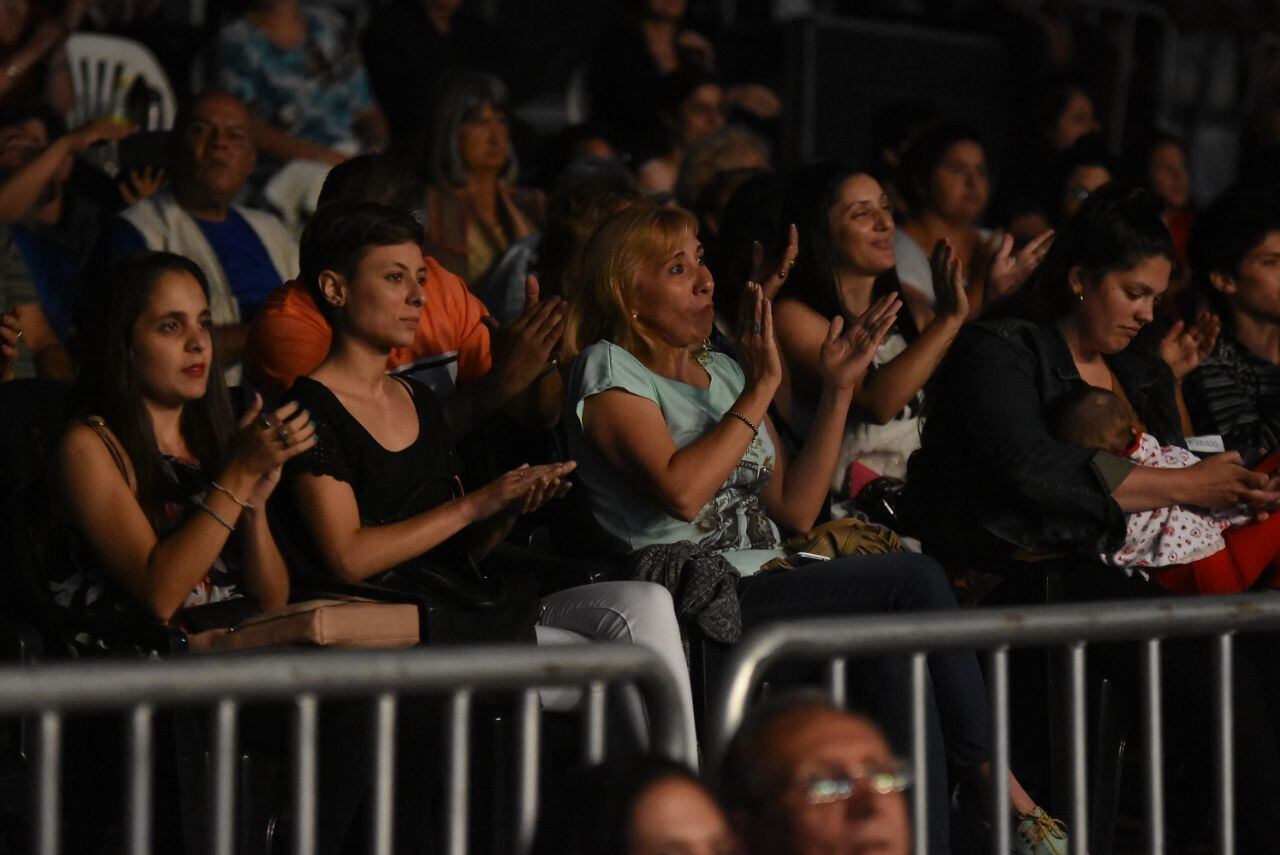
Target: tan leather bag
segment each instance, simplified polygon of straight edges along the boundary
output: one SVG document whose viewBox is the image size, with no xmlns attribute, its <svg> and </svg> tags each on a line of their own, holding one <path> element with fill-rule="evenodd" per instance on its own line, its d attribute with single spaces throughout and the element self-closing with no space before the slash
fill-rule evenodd
<svg viewBox="0 0 1280 855">
<path fill-rule="evenodd" d="M 405 648 L 417 645 L 420 640 L 419 613 L 417 605 L 385 603 L 362 600 L 320 600 L 296 602 L 274 612 L 254 616 L 233 627 L 207 630 L 187 636 L 189 649 L 193 652 L 226 652 L 268 648 L 310 647 L 367 648 Z"/>
</svg>

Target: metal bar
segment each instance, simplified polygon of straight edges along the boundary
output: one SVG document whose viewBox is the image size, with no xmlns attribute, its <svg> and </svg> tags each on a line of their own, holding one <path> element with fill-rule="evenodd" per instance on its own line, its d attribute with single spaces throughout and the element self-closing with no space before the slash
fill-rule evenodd
<svg viewBox="0 0 1280 855">
<path fill-rule="evenodd" d="M 298 696 L 295 703 L 294 717 L 293 771 L 295 834 L 294 855 L 314 855 L 316 847 L 317 791 L 318 762 L 317 757 L 318 713 L 318 699 L 315 694 L 307 693 Z"/>
<path fill-rule="evenodd" d="M 584 734 L 584 761 L 589 765 L 596 765 L 603 761 L 605 754 L 605 688 L 603 683 L 594 680 L 588 687 L 586 701 L 586 712 Z"/>
<path fill-rule="evenodd" d="M 1068 652 L 1068 705 L 1071 723 L 1069 760 L 1071 828 L 1070 847 L 1074 855 L 1087 855 L 1088 826 L 1086 744 L 1086 722 L 1085 645 L 1078 642 L 1070 645 Z"/>
<path fill-rule="evenodd" d="M 1234 787 L 1233 679 L 1233 638 L 1231 633 L 1225 631 L 1216 638 L 1215 676 L 1217 683 L 1217 729 L 1219 758 L 1216 783 L 1219 818 L 1219 855 L 1235 855 Z"/>
<path fill-rule="evenodd" d="M 394 693 L 384 692 L 376 698 L 373 708 L 375 765 L 374 783 L 373 820 L 371 827 L 371 848 L 374 855 L 391 855 L 394 817 L 395 779 L 395 753 L 397 698 Z"/>
<path fill-rule="evenodd" d="M 234 697 L 243 703 L 277 701 L 291 703 L 301 692 L 314 692 L 322 697 L 366 698 L 378 692 L 425 693 L 450 691 L 462 684 L 479 691 L 521 691 L 531 685 L 584 685 L 592 681 L 633 682 L 646 694 L 646 704 L 679 704 L 676 680 L 653 652 L 639 645 L 580 645 L 549 650 L 526 646 L 481 646 L 450 649 L 447 656 L 423 654 L 422 650 L 340 651 L 245 654 L 232 657 L 189 657 L 184 661 L 138 663 L 120 661 L 57 665 L 33 669 L 17 667 L 0 668 L 5 691 L 0 694 L 0 716 L 59 709 L 66 713 L 92 709 L 119 709 L 160 696 L 173 706 L 212 704 L 225 697 Z"/>
<path fill-rule="evenodd" d="M 1160 659 L 1161 643 L 1159 639 L 1149 639 L 1141 648 L 1143 710 L 1146 726 L 1145 760 L 1147 846 L 1147 855 L 1163 855 L 1165 847 L 1163 771 L 1163 746 L 1162 695 Z"/>
<path fill-rule="evenodd" d="M 470 744 L 470 721 L 472 696 L 470 690 L 463 689 L 454 693 L 451 700 L 450 713 L 449 776 L 447 826 L 447 850 L 450 855 L 466 855 L 467 851 Z"/>
<path fill-rule="evenodd" d="M 37 852 L 41 855 L 56 855 L 59 851 L 61 738 L 62 718 L 59 712 L 48 709 L 40 715 L 38 758 L 38 800 Z"/>
<path fill-rule="evenodd" d="M 519 778 L 517 796 L 517 855 L 526 855 L 532 847 L 536 832 L 539 807 L 539 789 L 538 768 L 540 753 L 541 724 L 539 695 L 536 689 L 528 689 L 523 693 L 519 714 Z"/>
<path fill-rule="evenodd" d="M 215 736 L 212 759 L 213 763 L 211 795 L 210 852 L 214 855 L 233 855 L 236 825 L 235 806 L 238 706 L 235 700 L 225 698 L 216 705 L 213 713 Z"/>
<path fill-rule="evenodd" d="M 912 802 L 915 855 L 928 855 L 927 750 L 925 708 L 926 704 L 927 670 L 926 654 L 917 652 L 912 654 L 911 665 L 912 764 L 915 781 Z"/>
<path fill-rule="evenodd" d="M 709 755 L 714 765 L 740 722 L 760 676 L 771 663 L 791 655 L 823 660 L 838 656 L 901 653 L 904 649 L 951 650 L 1038 647 L 1075 643 L 1082 639 L 1097 642 L 1212 635 L 1225 631 L 1250 632 L 1280 629 L 1280 598 L 1251 594 L 1227 597 L 1157 599 L 1056 606 L 1015 607 L 928 613 L 866 615 L 854 621 L 836 617 L 780 622 L 754 630 L 731 650 L 725 667 L 727 691 L 715 700 Z"/>
<path fill-rule="evenodd" d="M 992 718 L 991 738 L 992 752 L 991 766 L 992 830 L 991 851 L 997 855 L 1006 855 L 1012 850 L 1011 833 L 1009 778 L 1009 689 L 1007 648 L 1000 647 L 988 653 L 989 702 Z"/>
<path fill-rule="evenodd" d="M 827 665 L 827 679 L 828 691 L 834 704 L 843 710 L 847 705 L 847 659 L 843 657 L 834 657 Z"/>
<path fill-rule="evenodd" d="M 129 718 L 130 729 L 128 745 L 128 843 L 130 855 L 151 855 L 153 739 L 153 707 L 149 704 L 138 704 L 132 711 Z"/>
</svg>

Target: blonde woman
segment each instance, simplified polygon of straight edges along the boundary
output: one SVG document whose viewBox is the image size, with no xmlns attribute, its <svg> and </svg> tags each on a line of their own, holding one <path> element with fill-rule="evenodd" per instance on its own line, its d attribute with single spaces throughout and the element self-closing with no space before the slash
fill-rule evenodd
<svg viewBox="0 0 1280 855">
<path fill-rule="evenodd" d="M 902 305 L 893 295 L 880 299 L 848 326 L 842 316 L 831 320 L 819 358 L 822 387 L 808 441 L 793 460 L 788 457 L 766 412 L 782 377 L 770 303 L 758 286 L 750 285 L 742 317 L 741 364 L 703 347 L 712 327 L 714 282 L 703 261 L 694 218 L 685 211 L 645 205 L 630 207 L 605 222 L 586 247 L 582 290 L 571 310 L 564 340 L 565 358 L 573 358 L 566 404 L 570 448 L 595 519 L 631 551 L 654 544 L 687 541 L 724 556 L 742 574 L 738 592 L 745 626 L 779 618 L 955 608 L 954 596 L 939 566 L 928 557 L 909 553 L 841 558 L 780 572 L 757 573 L 762 563 L 781 555 L 782 530 L 805 532 L 816 522 L 832 477 L 853 394 Z M 987 766 L 985 689 L 972 653 L 937 653 L 928 660 L 937 704 L 929 703 L 929 852 L 948 852 L 946 752 L 955 767 L 983 773 Z M 909 746 L 908 672 L 900 661 L 865 662 L 865 674 L 874 689 L 873 705 L 899 751 Z M 1011 788 L 1024 852 L 1047 852 L 1064 837 L 1060 824 L 1046 817 L 1015 781 Z"/>
</svg>

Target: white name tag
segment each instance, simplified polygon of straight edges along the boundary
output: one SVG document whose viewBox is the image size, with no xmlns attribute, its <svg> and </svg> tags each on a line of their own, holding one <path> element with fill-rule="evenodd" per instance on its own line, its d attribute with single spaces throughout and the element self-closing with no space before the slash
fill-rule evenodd
<svg viewBox="0 0 1280 855">
<path fill-rule="evenodd" d="M 1201 454 L 1213 454 L 1225 452 L 1225 447 L 1221 435 L 1203 435 L 1203 436 L 1186 437 L 1186 448 L 1194 453 Z"/>
</svg>

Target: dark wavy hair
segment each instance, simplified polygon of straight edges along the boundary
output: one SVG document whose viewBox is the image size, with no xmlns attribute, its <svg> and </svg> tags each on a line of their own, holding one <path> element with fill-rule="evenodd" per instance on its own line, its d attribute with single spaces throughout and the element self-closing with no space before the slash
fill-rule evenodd
<svg viewBox="0 0 1280 855">
<path fill-rule="evenodd" d="M 1232 190 L 1217 199 L 1197 217 L 1188 241 L 1188 253 L 1196 284 L 1225 322 L 1230 323 L 1232 318 L 1228 298 L 1212 286 L 1211 273 L 1238 276 L 1241 263 L 1252 250 L 1264 241 L 1269 234 L 1280 231 L 1280 199 L 1274 191 L 1247 187 Z"/>
<path fill-rule="evenodd" d="M 201 268 L 186 257 L 166 252 L 140 252 L 124 257 L 109 268 L 104 285 L 88 291 L 79 326 L 81 365 L 73 396 L 75 412 L 79 417 L 101 416 L 135 467 L 137 500 L 157 532 L 163 524 L 164 500 L 162 458 L 138 379 L 132 341 L 135 324 L 146 309 L 156 285 L 164 275 L 175 274 L 192 276 L 207 297 L 210 289 Z M 215 351 L 208 365 L 208 385 L 204 396 L 183 406 L 179 427 L 193 454 L 208 472 L 222 465 L 234 427 L 231 403 Z"/>
<path fill-rule="evenodd" d="M 1173 241 L 1160 215 L 1160 204 L 1147 190 L 1113 181 L 1089 196 L 1077 213 L 1058 229 L 1050 250 L 1038 270 L 1021 290 L 992 307 L 989 316 L 1023 318 L 1039 322 L 1052 322 L 1070 313 L 1077 302 L 1068 282 L 1071 269 L 1081 268 L 1086 278 L 1095 282 L 1109 272 L 1130 269 L 1147 258 L 1162 257 L 1172 262 L 1176 259 Z"/>
<path fill-rule="evenodd" d="M 829 213 L 836 201 L 836 195 L 842 183 L 855 175 L 871 175 L 871 171 L 833 162 L 821 162 L 802 169 L 793 175 L 784 194 L 782 209 L 782 223 L 796 223 L 799 235 L 799 251 L 794 269 L 779 295 L 780 299 L 793 298 L 806 305 L 825 318 L 831 319 L 843 313 L 838 291 L 837 264 L 837 250 L 832 240 Z M 895 267 L 878 276 L 873 289 L 873 301 L 888 293 L 902 291 Z M 909 314 L 904 312 L 899 317 L 898 325 L 903 333 L 912 332 Z"/>
</svg>

